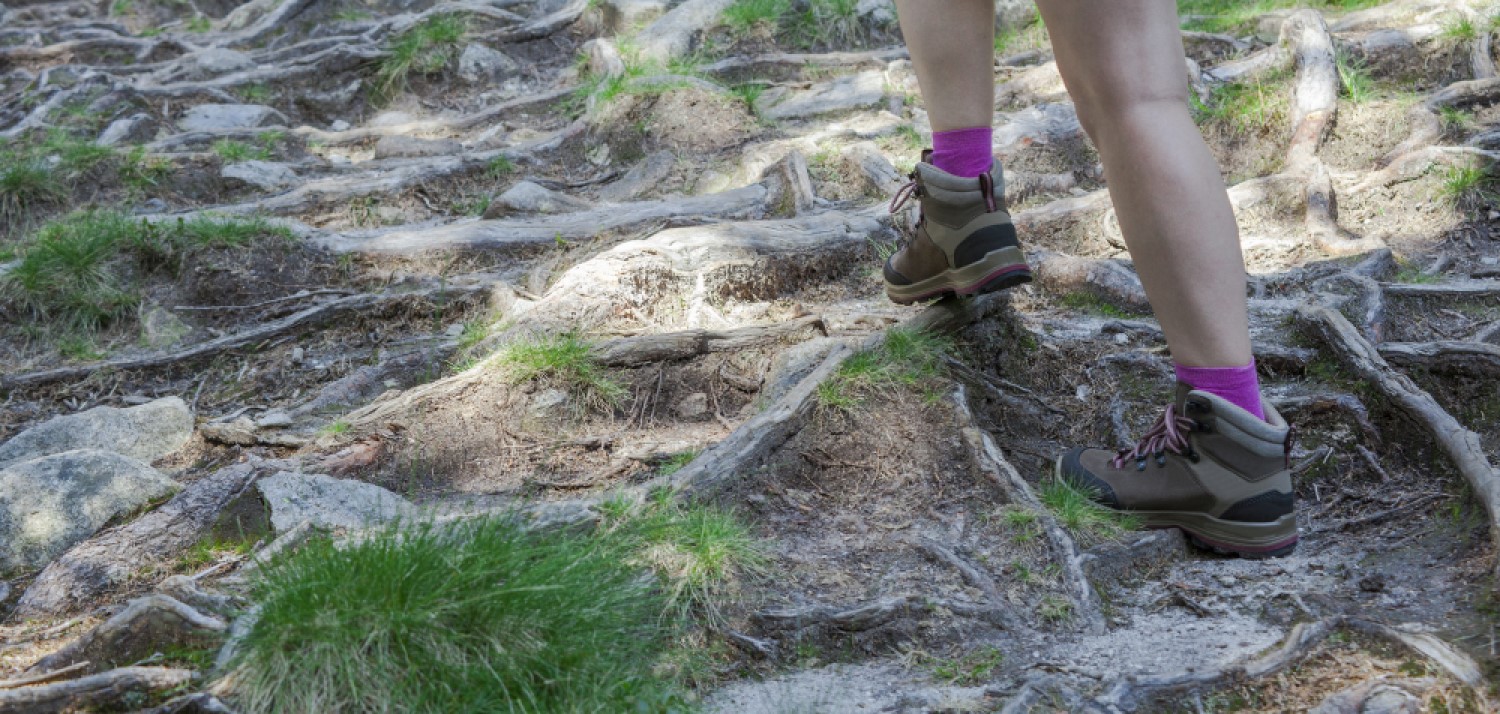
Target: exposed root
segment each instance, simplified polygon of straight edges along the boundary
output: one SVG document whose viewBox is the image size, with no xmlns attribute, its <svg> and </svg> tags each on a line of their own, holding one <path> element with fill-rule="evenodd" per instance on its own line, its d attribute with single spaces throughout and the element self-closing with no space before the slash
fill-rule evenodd
<svg viewBox="0 0 1500 714">
<path fill-rule="evenodd" d="M 199 612 L 190 606 L 166 595 L 153 595 L 133 600 L 120 612 L 60 650 L 38 661 L 29 671 L 46 672 L 88 661 L 93 671 L 114 665 L 135 662 L 173 644 L 203 643 L 216 641 L 218 634 L 228 630 L 228 624 L 219 619 Z"/>
<path fill-rule="evenodd" d="M 822 68 L 871 66 L 883 68 L 891 61 L 908 58 L 910 53 L 904 46 L 864 52 L 790 53 L 782 52 L 751 56 L 729 57 L 697 67 L 698 71 L 705 74 L 721 74 L 753 68 L 770 66 L 789 67 L 818 67 Z"/>
<path fill-rule="evenodd" d="M 349 314 L 376 314 L 413 301 L 435 299 L 467 299 L 488 290 L 485 286 L 471 285 L 433 288 L 404 293 L 363 294 L 337 299 L 307 308 L 286 317 L 245 330 L 201 343 L 177 352 L 140 357 L 122 358 L 72 367 L 66 367 L 12 376 L 0 376 L 0 390 L 27 388 L 62 381 L 80 380 L 100 371 L 155 369 L 199 359 L 246 346 L 293 330 L 309 328 Z"/>
<path fill-rule="evenodd" d="M 176 689 L 192 682 L 195 676 L 191 670 L 172 668 L 139 666 L 122 668 L 66 681 L 35 685 L 0 691 L 0 709 L 17 714 L 41 714 L 69 710 L 91 709 L 124 702 L 133 697 Z"/>
<path fill-rule="evenodd" d="M 1346 367 L 1368 382 L 1395 405 L 1425 428 L 1469 484 L 1488 515 L 1491 537 L 1500 544 L 1500 474 L 1486 456 L 1479 436 L 1465 427 L 1439 405 L 1433 397 L 1387 363 L 1375 348 L 1338 311 L 1325 307 L 1305 306 L 1297 311 L 1297 318 L 1309 331 L 1319 336 Z"/>
<path fill-rule="evenodd" d="M 815 333 L 826 335 L 827 329 L 820 316 L 808 316 L 783 323 L 718 331 L 700 330 L 645 335 L 615 339 L 601 344 L 594 349 L 595 359 L 604 366 L 631 366 L 688 359 L 705 354 L 736 351 L 749 348 L 806 339 Z"/>
<path fill-rule="evenodd" d="M 1005 608 L 994 605 L 963 602 L 917 595 L 906 595 L 881 599 L 867 604 L 851 606 L 813 606 L 767 610 L 755 614 L 754 619 L 764 629 L 773 632 L 793 633 L 813 628 L 824 627 L 846 632 L 861 632 L 878 628 L 903 618 L 919 618 L 940 609 L 959 616 L 982 621 L 1003 629 L 1007 628 L 1015 616 Z"/>
<path fill-rule="evenodd" d="M 1106 624 L 1092 585 L 1086 577 L 1077 545 L 1035 495 L 1029 484 L 1005 457 L 990 435 L 978 427 L 962 385 L 951 395 L 964 440 L 979 471 L 1002 491 L 1010 502 L 1023 506 L 1034 512 L 1049 540 L 1056 560 L 1062 567 L 1062 577 L 1075 607 L 1074 617 L 1089 634 L 1101 634 L 1106 631 Z"/>
<path fill-rule="evenodd" d="M 1481 377 L 1500 378 L 1500 346 L 1475 342 L 1453 341 L 1441 341 L 1421 343 L 1381 343 L 1378 348 L 1380 355 L 1395 364 L 1407 367 L 1416 366 L 1435 372 L 1455 373 Z"/>
<path fill-rule="evenodd" d="M 1418 283 L 1382 283 L 1381 288 L 1388 296 L 1407 297 L 1428 297 L 1473 298 L 1500 297 L 1500 281 L 1470 280 L 1453 282 L 1424 284 Z"/>
<path fill-rule="evenodd" d="M 1085 258 L 1039 250 L 1031 252 L 1030 258 L 1039 286 L 1058 296 L 1081 292 L 1091 295 L 1119 308 L 1132 312 L 1145 313 L 1151 311 L 1144 289 L 1135 273 L 1122 262 L 1114 260 Z"/>
</svg>

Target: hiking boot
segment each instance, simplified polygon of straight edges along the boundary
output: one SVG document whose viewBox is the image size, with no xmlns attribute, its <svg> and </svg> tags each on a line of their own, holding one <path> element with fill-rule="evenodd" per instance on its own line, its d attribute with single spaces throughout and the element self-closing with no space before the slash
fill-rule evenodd
<svg viewBox="0 0 1500 714">
<path fill-rule="evenodd" d="M 1219 397 L 1179 382 L 1175 401 L 1135 447 L 1114 453 L 1097 449 L 1071 449 L 1056 462 L 1056 476 L 1090 493 L 1098 503 L 1139 516 L 1148 528 L 1180 527 L 1198 545 L 1221 553 L 1255 557 L 1272 557 L 1290 554 L 1298 541 L 1289 459 L 1290 427 L 1269 403 L 1264 402 L 1265 421 Z"/>
<path fill-rule="evenodd" d="M 926 163 L 932 153 L 928 150 L 910 177 L 912 181 L 902 188 L 892 201 L 891 212 L 896 214 L 909 198 L 916 197 L 920 205 L 920 219 L 901 248 L 886 261 L 884 272 L 886 293 L 895 303 L 910 304 L 951 294 L 970 296 L 1012 287 L 1031 281 L 1032 277 L 1004 203 L 1004 184 L 1001 166 L 997 161 L 988 173 L 975 178 L 959 178 Z"/>
</svg>

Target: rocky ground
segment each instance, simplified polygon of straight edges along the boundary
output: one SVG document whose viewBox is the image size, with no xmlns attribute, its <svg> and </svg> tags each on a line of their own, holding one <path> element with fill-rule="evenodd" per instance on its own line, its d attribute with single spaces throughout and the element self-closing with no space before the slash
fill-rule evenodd
<svg viewBox="0 0 1500 714">
<path fill-rule="evenodd" d="M 700 693 L 709 711 L 1151 711 L 1486 712 L 1495 706 L 1495 548 L 1500 501 L 1500 215 L 1489 167 L 1500 140 L 1492 9 L 1460 2 L 1266 4 L 1231 18 L 1182 3 L 1195 110 L 1223 167 L 1243 233 L 1258 361 L 1269 396 L 1293 422 L 1302 545 L 1282 560 L 1230 560 L 1189 549 L 1178 531 L 1120 534 L 1087 530 L 1042 502 L 1053 455 L 1070 444 L 1123 445 L 1153 421 L 1171 387 L 1168 357 L 1120 239 L 1098 165 L 1026 3 L 1000 3 L 995 148 L 1038 281 L 1006 295 L 902 309 L 882 297 L 877 268 L 911 217 L 886 210 L 929 129 L 889 3 L 797 2 L 760 17 L 726 0 L 475 1 L 5 2 L 0 9 L 0 272 L 0 572 L 4 572 L 0 710 L 35 711 L 98 705 L 157 711 L 228 711 L 234 700 L 212 662 L 172 654 L 230 630 L 245 569 L 313 532 L 359 528 L 374 520 L 524 509 L 539 526 L 595 519 L 601 500 L 662 489 L 735 507 L 768 545 L 772 566 L 724 610 L 721 669 Z M 121 212 L 134 247 L 47 279 L 91 280 L 80 298 L 24 281 L 46 226 L 88 205 Z M 915 379 L 861 380 L 860 363 L 922 334 L 948 334 L 941 356 Z M 595 374 L 522 380 L 496 363 L 530 344 L 585 350 Z"/>
</svg>

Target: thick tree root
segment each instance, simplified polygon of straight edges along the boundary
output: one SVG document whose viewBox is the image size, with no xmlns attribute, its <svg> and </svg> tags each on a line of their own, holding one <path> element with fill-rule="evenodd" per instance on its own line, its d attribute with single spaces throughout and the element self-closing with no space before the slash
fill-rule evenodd
<svg viewBox="0 0 1500 714">
<path fill-rule="evenodd" d="M 219 619 L 199 612 L 187 604 L 165 595 L 153 595 L 133 600 L 120 612 L 60 650 L 41 659 L 29 671 L 47 672 L 85 662 L 90 663 L 90 672 L 111 666 L 132 663 L 171 646 L 216 643 L 219 635 L 228 629 L 228 624 Z"/>
<path fill-rule="evenodd" d="M 1378 347 L 1379 354 L 1392 363 L 1407 367 L 1419 367 L 1439 373 L 1452 373 L 1500 379 L 1500 346 L 1476 342 L 1454 341 L 1439 341 L 1422 343 L 1381 343 Z"/>
<path fill-rule="evenodd" d="M 1492 538 L 1500 544 L 1500 474 L 1488 459 L 1478 435 L 1463 426 L 1430 395 L 1415 384 L 1410 378 L 1391 367 L 1372 344 L 1365 339 L 1340 312 L 1325 307 L 1305 306 L 1297 311 L 1297 319 L 1306 329 L 1323 340 L 1342 364 L 1368 383 L 1429 432 L 1440 449 L 1449 456 L 1455 467 L 1463 476 L 1486 511 Z"/>
<path fill-rule="evenodd" d="M 123 702 L 129 697 L 176 689 L 192 682 L 195 676 L 191 670 L 161 667 L 136 666 L 117 669 L 76 679 L 0 691 L 0 710 L 14 714 L 48 714 L 61 711 L 86 710 Z"/>
</svg>

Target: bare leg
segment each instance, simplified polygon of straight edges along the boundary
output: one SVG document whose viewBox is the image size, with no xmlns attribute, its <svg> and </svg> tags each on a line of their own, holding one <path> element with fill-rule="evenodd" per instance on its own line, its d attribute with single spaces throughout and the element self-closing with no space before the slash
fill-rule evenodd
<svg viewBox="0 0 1500 714">
<path fill-rule="evenodd" d="M 932 128 L 936 132 L 965 128 L 990 126 L 993 118 L 994 88 L 993 68 L 994 24 L 994 0 L 896 0 L 900 26 L 910 52 Z"/>
<path fill-rule="evenodd" d="M 1217 166 L 1189 112 L 1184 56 L 1174 0 L 1039 0 L 1038 4 L 1053 42 L 1057 63 L 1084 127 L 1099 151 L 1122 233 L 1176 362 L 1193 367 L 1245 366 L 1251 358 L 1245 290 L 1245 274 L 1235 219 Z"/>
</svg>

